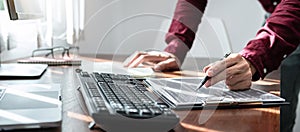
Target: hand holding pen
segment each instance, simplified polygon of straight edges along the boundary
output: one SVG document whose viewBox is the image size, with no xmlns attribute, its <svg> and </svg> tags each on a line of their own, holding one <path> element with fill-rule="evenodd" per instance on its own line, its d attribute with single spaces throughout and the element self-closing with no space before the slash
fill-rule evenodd
<svg viewBox="0 0 300 132">
<path fill-rule="evenodd" d="M 197 90 L 203 87 L 204 84 L 210 79 L 211 79 L 211 76 L 206 75 L 200 83 L 200 84 L 197 89 Z M 224 58 L 226 58 L 232 53 L 228 53 L 224 55 Z"/>
<path fill-rule="evenodd" d="M 227 85 L 229 89 L 234 90 L 249 89 L 251 85 L 252 77 L 252 76 L 256 71 L 252 64 L 244 58 L 239 54 L 235 53 L 236 54 L 226 54 L 222 60 L 209 65 L 205 67 L 204 67 L 203 71 L 207 74 L 202 81 L 199 86 L 197 90 L 201 88 L 203 85 L 207 87 L 211 86 L 215 84 L 220 81 L 225 80 L 225 84 Z"/>
</svg>

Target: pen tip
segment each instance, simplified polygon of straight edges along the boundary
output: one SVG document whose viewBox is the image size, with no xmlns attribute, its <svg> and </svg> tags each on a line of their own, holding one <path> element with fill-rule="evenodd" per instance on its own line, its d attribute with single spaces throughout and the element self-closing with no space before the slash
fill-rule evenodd
<svg viewBox="0 0 300 132">
<path fill-rule="evenodd" d="M 195 90 L 197 90 L 201 89 L 204 84 L 202 84 Z"/>
</svg>

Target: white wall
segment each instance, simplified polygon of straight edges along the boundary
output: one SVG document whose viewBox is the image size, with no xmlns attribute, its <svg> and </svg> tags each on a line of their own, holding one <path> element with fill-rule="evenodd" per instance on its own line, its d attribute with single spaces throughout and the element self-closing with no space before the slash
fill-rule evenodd
<svg viewBox="0 0 300 132">
<path fill-rule="evenodd" d="M 130 54 L 137 50 L 143 50 L 151 48 L 160 49 L 162 50 L 165 46 L 164 39 L 165 31 L 160 31 L 161 24 L 164 20 L 168 20 L 172 18 L 175 5 L 178 0 L 117 0 L 113 1 L 109 0 L 86 0 L 85 29 L 83 38 L 79 43 L 81 54 L 90 54 L 94 55 L 99 54 Z M 224 21 L 232 47 L 234 52 L 238 52 L 244 47 L 248 40 L 255 36 L 256 32 L 263 22 L 264 12 L 257 0 L 245 0 L 241 1 L 237 0 L 209 0 L 205 15 L 211 17 L 219 17 Z M 208 54 L 198 49 L 204 44 L 194 44 L 194 45 L 190 54 L 193 56 L 204 56 Z M 208 34 L 201 30 L 202 34 L 200 37 L 214 38 L 212 34 Z M 214 54 L 214 51 L 205 51 L 213 54 Z"/>
<path fill-rule="evenodd" d="M 157 30 L 163 20 L 171 19 L 172 13 L 174 9 L 175 4 L 176 0 L 153 0 L 149 1 L 143 0 L 122 0 L 118 1 L 104 0 L 86 0 L 86 17 L 85 26 L 83 40 L 79 43 L 80 47 L 80 52 L 84 54 L 109 54 L 113 53 L 120 54 L 129 54 L 137 50 L 143 50 L 149 48 L 154 48 L 153 43 L 157 36 L 158 31 Z M 163 40 L 160 46 L 161 48 L 165 46 Z"/>
<path fill-rule="evenodd" d="M 33 20 L 25 20 L 23 21 L 11 21 L 7 23 L 1 24 L 0 22 L 0 28 L 5 29 L 6 29 L 6 33 L 4 32 L 0 32 L 1 35 L 6 35 L 1 37 L 3 38 L 1 39 L 6 39 L 0 42 L 5 43 L 1 46 L 5 45 L 5 50 L 1 52 L 1 61 L 13 60 L 16 59 L 31 56 L 32 51 L 37 48 L 37 26 L 35 21 Z M 7 51 L 7 45 L 11 45 L 11 49 Z"/>
<path fill-rule="evenodd" d="M 259 0 L 210 0 L 208 7 L 208 8 L 207 12 L 206 10 L 207 16 L 219 17 L 224 20 L 225 25 L 228 31 L 228 32 L 232 45 L 234 51 L 237 52 L 241 50 L 247 42 L 249 40 L 254 37 L 258 29 L 261 27 L 264 20 L 264 16 L 265 12 L 258 1 Z"/>
</svg>

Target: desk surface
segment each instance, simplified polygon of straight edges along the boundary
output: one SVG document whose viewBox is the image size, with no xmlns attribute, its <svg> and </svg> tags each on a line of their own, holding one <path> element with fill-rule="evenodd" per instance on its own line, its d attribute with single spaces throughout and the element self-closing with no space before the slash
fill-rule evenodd
<svg viewBox="0 0 300 132">
<path fill-rule="evenodd" d="M 175 111 L 180 117 L 181 123 L 173 130 L 178 131 L 237 131 L 241 132 L 246 131 L 279 131 L 280 126 L 279 122 L 280 112 L 279 107 L 272 107 L 268 108 L 227 109 L 219 110 L 203 110 L 181 111 Z M 48 84 L 53 83 L 60 83 L 62 90 L 63 112 L 63 119 L 61 128 L 37 130 L 35 131 L 58 131 L 69 132 L 73 131 L 80 132 L 89 132 L 88 125 L 91 120 L 85 109 L 78 91 L 76 89 L 79 85 L 75 78 L 75 69 L 80 67 L 60 66 L 58 67 L 49 67 L 45 73 L 40 79 L 32 80 L 14 80 L 0 81 L 3 84 L 13 84 L 36 83 Z M 263 90 L 279 94 L 279 79 L 267 79 L 264 81 L 260 81 L 253 83 L 252 87 L 263 89 Z M 189 71 L 184 69 L 183 71 L 170 73 L 157 73 L 158 76 L 170 77 L 183 75 L 184 76 L 193 76 L 202 75 L 204 74 Z M 83 67 L 88 65 L 94 61 L 106 61 L 99 59 L 93 59 L 83 58 Z M 275 72 L 275 77 L 279 74 Z M 92 130 L 96 132 L 101 130 Z M 203 62 L 200 58 L 199 62 Z M 32 129 L 27 131 L 33 131 Z"/>
</svg>

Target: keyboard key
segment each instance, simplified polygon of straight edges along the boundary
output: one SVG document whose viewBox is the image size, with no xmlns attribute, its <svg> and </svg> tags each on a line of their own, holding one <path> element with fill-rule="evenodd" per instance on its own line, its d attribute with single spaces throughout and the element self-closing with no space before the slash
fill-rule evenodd
<svg viewBox="0 0 300 132">
<path fill-rule="evenodd" d="M 138 114 L 139 110 L 138 112 L 138 109 L 132 108 L 128 108 L 130 109 L 125 109 L 127 114 Z"/>
<path fill-rule="evenodd" d="M 95 83 L 91 82 L 86 82 L 85 84 L 88 89 L 97 89 L 97 85 L 96 87 Z"/>
<path fill-rule="evenodd" d="M 140 109 L 140 115 L 151 115 L 153 113 L 148 109 L 143 108 L 145 109 Z"/>
<path fill-rule="evenodd" d="M 88 72 L 81 72 L 81 76 L 84 77 L 90 77 L 90 76 Z"/>
</svg>

